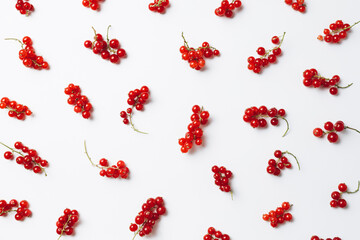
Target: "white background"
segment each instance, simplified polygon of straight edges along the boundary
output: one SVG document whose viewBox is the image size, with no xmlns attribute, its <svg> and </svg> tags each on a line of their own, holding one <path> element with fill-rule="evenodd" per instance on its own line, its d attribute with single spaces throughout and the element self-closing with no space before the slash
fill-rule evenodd
<svg viewBox="0 0 360 240">
<path fill-rule="evenodd" d="M 24 121 L 9 118 L 5 110 L 0 111 L 0 141 L 11 145 L 18 140 L 38 151 L 41 157 L 49 160 L 48 177 L 37 175 L 10 161 L 0 160 L 0 199 L 27 199 L 34 216 L 18 223 L 12 216 L 0 219 L 1 239 L 11 240 L 26 239 L 57 239 L 55 222 L 65 207 L 79 210 L 81 220 L 74 237 L 65 236 L 64 239 L 131 239 L 133 235 L 128 229 L 144 201 L 150 197 L 163 196 L 168 212 L 157 224 L 156 230 L 148 237 L 155 240 L 201 239 L 210 225 L 230 235 L 231 239 L 308 239 L 315 234 L 324 238 L 338 236 L 345 240 L 358 239 L 358 214 L 360 210 L 360 194 L 344 196 L 349 203 L 348 209 L 330 209 L 330 193 L 343 181 L 354 191 L 359 178 L 359 147 L 360 137 L 357 133 L 347 130 L 340 134 L 340 141 L 337 145 L 314 137 L 311 131 L 327 121 L 343 120 L 349 126 L 360 128 L 358 105 L 360 89 L 358 59 L 359 54 L 360 26 L 353 27 L 348 38 L 340 44 L 328 44 L 315 39 L 329 24 L 339 19 L 351 24 L 359 20 L 360 1 L 353 0 L 305 1 L 308 5 L 306 14 L 298 13 L 282 1 L 243 1 L 243 8 L 231 19 L 216 17 L 213 10 L 220 6 L 220 0 L 193 0 L 171 1 L 171 6 L 163 15 L 149 11 L 147 6 L 150 1 L 121 1 L 105 0 L 99 13 L 82 7 L 81 0 L 47 1 L 32 1 L 36 10 L 30 17 L 21 16 L 14 6 L 16 1 L 3 1 L 0 11 L 0 52 L 1 80 L 0 97 L 6 96 L 30 107 L 35 114 Z M 211 122 L 204 129 L 204 146 L 188 154 L 181 154 L 177 139 L 185 135 L 193 104 L 203 105 L 210 113 Z M 117 38 L 129 56 L 118 65 L 105 61 L 83 46 L 84 41 L 93 37 L 92 26 L 105 35 L 108 24 L 112 25 L 110 36 Z M 288 136 L 281 138 L 286 126 L 282 120 L 277 128 L 270 126 L 265 130 L 253 129 L 241 119 L 246 107 L 261 105 L 286 109 L 290 128 Z M 205 40 L 221 51 L 221 56 L 207 61 L 205 71 L 198 72 L 190 68 L 179 52 L 182 30 L 191 46 L 198 47 Z M 277 64 L 268 67 L 259 76 L 247 69 L 247 58 L 255 53 L 258 46 L 272 47 L 271 37 L 280 34 L 287 32 Z M 127 108 L 127 92 L 143 85 L 150 86 L 151 100 L 145 107 L 145 112 L 135 112 L 134 121 L 139 129 L 151 133 L 147 135 L 139 134 L 123 124 L 118 112 Z M 354 82 L 352 87 L 339 91 L 339 96 L 332 96 L 325 90 L 307 88 L 302 85 L 302 72 L 312 66 L 325 76 L 340 75 L 342 86 Z M 26 35 L 32 37 L 37 53 L 50 63 L 50 71 L 38 71 L 26 68 L 18 58 L 19 43 L 2 40 L 6 37 L 21 38 Z M 86 138 L 88 150 L 94 161 L 104 157 L 112 163 L 123 159 L 132 172 L 128 180 L 100 178 L 97 169 L 91 166 L 84 153 L 83 142 Z M 94 107 L 93 120 L 85 120 L 68 105 L 63 90 L 71 82 L 79 85 Z M 267 162 L 276 149 L 287 150 L 298 156 L 302 169 L 285 170 L 280 178 L 266 173 Z M 294 221 L 274 229 L 261 219 L 262 214 L 279 206 L 284 201 L 292 202 Z M 234 193 L 234 200 L 214 185 L 211 168 L 214 164 L 223 165 L 235 173 L 231 183 Z"/>
</svg>

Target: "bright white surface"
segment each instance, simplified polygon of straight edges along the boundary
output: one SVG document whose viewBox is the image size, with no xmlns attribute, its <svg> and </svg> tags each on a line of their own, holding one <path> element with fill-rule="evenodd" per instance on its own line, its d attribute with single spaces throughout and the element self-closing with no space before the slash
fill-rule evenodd
<svg viewBox="0 0 360 240">
<path fill-rule="evenodd" d="M 210 225 L 230 235 L 232 240 L 249 239 L 283 239 L 304 240 L 315 234 L 324 237 L 340 236 L 343 240 L 360 238 L 357 229 L 360 195 L 346 196 L 349 206 L 346 210 L 329 208 L 330 196 L 340 182 L 346 182 L 353 190 L 359 178 L 359 134 L 349 131 L 340 134 L 340 144 L 331 144 L 326 140 L 313 137 L 312 130 L 327 121 L 343 120 L 347 125 L 360 128 L 358 106 L 360 85 L 358 79 L 360 72 L 358 66 L 360 26 L 354 28 L 347 39 L 337 46 L 317 41 L 316 36 L 333 21 L 340 19 L 351 24 L 359 19 L 360 2 L 355 0 L 339 1 L 307 1 L 307 14 L 295 12 L 282 1 L 243 1 L 243 9 L 232 19 L 220 18 L 214 15 L 214 9 L 220 5 L 220 0 L 201 1 L 197 0 L 171 1 L 171 6 L 163 16 L 147 10 L 148 1 L 105 1 L 99 13 L 82 7 L 81 1 L 32 1 L 36 10 L 28 19 L 14 9 L 15 1 L 4 1 L 0 10 L 1 38 L 31 36 L 36 50 L 50 65 L 50 71 L 38 71 L 26 69 L 18 58 L 19 44 L 0 40 L 2 75 L 0 97 L 7 96 L 30 107 L 35 115 L 22 122 L 9 118 L 4 110 L 0 111 L 1 125 L 1 141 L 11 145 L 17 140 L 38 150 L 39 154 L 50 162 L 48 177 L 36 175 L 12 162 L 2 159 L 0 165 L 1 199 L 28 199 L 34 216 L 23 222 L 16 222 L 12 217 L 0 218 L 1 239 L 11 240 L 26 239 L 57 239 L 55 222 L 65 207 L 79 210 L 81 222 L 76 228 L 76 236 L 63 239 L 132 239 L 132 233 L 127 229 L 147 197 L 163 196 L 169 213 L 159 221 L 155 233 L 149 237 L 154 240 L 201 239 Z M 185 134 L 193 104 L 203 105 L 211 114 L 211 123 L 204 128 L 205 147 L 199 147 L 191 154 L 181 154 L 177 139 Z M 241 119 L 245 107 L 262 105 L 286 108 L 290 129 L 288 136 L 281 138 L 286 124 L 282 121 L 279 127 L 269 127 L 265 130 L 254 130 Z M 92 26 L 105 35 L 108 24 L 112 25 L 110 36 L 118 38 L 129 57 L 117 65 L 105 61 L 83 47 L 83 42 L 93 37 Z M 181 34 L 183 30 L 190 45 L 196 47 L 206 40 L 221 51 L 221 57 L 207 61 L 207 71 L 200 72 L 190 69 L 177 50 L 182 44 Z M 122 124 L 118 113 L 126 107 L 127 92 L 145 84 L 150 87 L 152 101 L 145 105 L 145 111 L 134 115 L 136 127 L 151 134 L 147 135 L 138 134 Z M 278 63 L 265 69 L 260 76 L 247 70 L 246 60 L 260 46 L 271 47 L 270 37 L 287 32 Z M 340 75 L 342 85 L 355 82 L 351 88 L 339 91 L 339 95 L 334 97 L 325 91 L 306 88 L 302 85 L 302 71 L 315 66 L 324 76 Z M 86 159 L 83 147 L 84 138 L 88 143 L 89 153 L 95 161 L 105 156 L 114 163 L 121 158 L 130 167 L 131 177 L 126 181 L 102 178 Z M 71 82 L 79 84 L 94 106 L 93 121 L 85 120 L 68 106 L 63 89 Z M 287 169 L 279 179 L 266 173 L 267 162 L 275 149 L 288 150 L 297 155 L 302 167 L 301 171 Z M 285 200 L 294 204 L 292 211 L 295 220 L 274 230 L 261 219 L 262 214 L 280 205 Z M 235 174 L 231 182 L 234 192 L 234 200 L 214 186 L 211 169 L 214 164 L 227 166 Z"/>
</svg>

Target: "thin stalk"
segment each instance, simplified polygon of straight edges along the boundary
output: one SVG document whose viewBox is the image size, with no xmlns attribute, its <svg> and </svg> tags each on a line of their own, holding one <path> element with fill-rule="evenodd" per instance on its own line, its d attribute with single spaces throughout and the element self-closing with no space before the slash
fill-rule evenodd
<svg viewBox="0 0 360 240">
<path fill-rule="evenodd" d="M 262 59 L 266 57 L 274 50 L 281 47 L 282 44 L 286 33 L 285 31 L 284 33 L 281 37 L 281 39 L 279 45 L 275 47 L 272 49 L 266 51 L 266 53 L 260 58 Z"/>
<path fill-rule="evenodd" d="M 295 155 L 287 151 L 286 151 L 282 153 L 287 154 L 288 154 L 294 157 L 297 163 L 299 169 L 300 171 L 300 165 L 298 160 Z"/>
<path fill-rule="evenodd" d="M 63 227 L 60 235 L 58 239 L 59 240 L 61 237 L 61 235 L 62 237 L 65 230 L 66 226 L 67 228 L 68 223 L 70 220 L 72 215 L 70 214 L 67 221 Z"/>
<path fill-rule="evenodd" d="M 353 130 L 359 133 L 360 133 L 360 131 L 354 128 L 348 127 L 350 126 L 345 126 L 345 129 L 348 129 Z"/>
<path fill-rule="evenodd" d="M 349 87 L 353 85 L 353 83 L 350 84 L 344 87 L 340 86 L 336 84 L 335 86 L 338 88 L 344 89 Z"/>
<path fill-rule="evenodd" d="M 352 192 L 346 191 L 346 193 L 351 194 L 357 193 L 359 191 L 360 187 L 360 181 L 358 181 L 358 186 L 356 190 Z"/>
<path fill-rule="evenodd" d="M 287 118 L 282 117 L 278 117 L 282 119 L 286 122 L 287 126 L 287 128 L 285 132 L 282 137 L 284 137 L 287 133 L 289 129 L 289 124 L 287 120 L 285 119 Z"/>
</svg>

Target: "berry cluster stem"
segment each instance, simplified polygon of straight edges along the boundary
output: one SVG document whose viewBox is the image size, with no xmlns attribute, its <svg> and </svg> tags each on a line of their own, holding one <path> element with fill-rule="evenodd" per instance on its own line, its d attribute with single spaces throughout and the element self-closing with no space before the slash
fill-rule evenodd
<svg viewBox="0 0 360 240">
<path fill-rule="evenodd" d="M 184 41 L 184 44 L 188 51 L 190 51 L 190 48 L 187 41 L 186 40 L 184 36 L 184 34 L 182 31 L 182 37 Z M 194 50 L 204 49 L 208 49 L 209 48 L 215 50 L 217 49 L 209 45 L 208 47 L 200 47 Z"/>
<path fill-rule="evenodd" d="M 359 191 L 360 187 L 360 181 L 358 181 L 358 186 L 356 190 L 352 192 L 346 191 L 346 193 L 351 194 L 357 193 Z"/>
<path fill-rule="evenodd" d="M 272 49 L 266 51 L 266 53 L 260 58 L 262 59 L 266 57 L 275 49 L 280 48 L 283 42 L 286 32 L 284 32 L 284 33 L 281 37 L 281 39 L 279 45 L 275 47 Z"/>
<path fill-rule="evenodd" d="M 348 85 L 343 87 L 338 85 L 339 84 L 334 85 L 338 88 L 344 89 L 349 87 L 352 85 L 353 85 L 353 83 L 349 84 Z"/>
<path fill-rule="evenodd" d="M 64 226 L 63 227 L 60 235 L 57 240 L 58 240 L 62 237 L 60 236 L 63 236 L 63 234 L 67 225 L 68 225 L 68 223 L 70 220 L 72 215 L 70 214 L 68 217 L 68 219 Z"/>
<path fill-rule="evenodd" d="M 18 39 L 14 38 L 5 38 L 5 40 L 11 40 L 18 41 L 21 45 L 21 46 L 23 50 L 23 45 L 25 44 L 21 43 L 23 42 Z"/>
<path fill-rule="evenodd" d="M 298 160 L 296 156 L 293 154 L 287 151 L 283 152 L 283 154 L 288 154 L 292 156 L 293 156 L 297 163 L 299 169 L 300 171 L 300 165 Z"/>
<path fill-rule="evenodd" d="M 350 126 L 345 126 L 345 129 L 348 129 L 353 130 L 359 133 L 360 133 L 360 131 L 354 128 L 348 127 Z"/>
<path fill-rule="evenodd" d="M 286 118 L 279 116 L 279 118 L 283 119 L 286 123 L 287 124 L 287 128 L 285 132 L 282 137 L 286 137 L 285 136 L 287 133 L 289 129 L 289 124 L 287 120 L 286 119 Z"/>
<path fill-rule="evenodd" d="M 360 23 L 360 21 L 356 22 L 350 26 L 342 29 L 334 30 L 330 33 L 337 33 L 341 31 L 343 31 L 349 29 L 350 29 L 359 23 Z"/>
</svg>

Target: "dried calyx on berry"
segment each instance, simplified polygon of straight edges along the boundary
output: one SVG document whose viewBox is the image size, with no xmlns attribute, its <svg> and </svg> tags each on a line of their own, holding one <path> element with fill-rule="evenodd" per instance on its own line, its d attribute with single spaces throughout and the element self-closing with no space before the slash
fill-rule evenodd
<svg viewBox="0 0 360 240">
<path fill-rule="evenodd" d="M 291 221 L 293 217 L 292 218 L 292 214 L 288 212 L 292 206 L 293 205 L 288 202 L 283 202 L 282 205 L 275 210 L 271 210 L 268 214 L 263 214 L 262 218 L 263 218 L 264 221 L 269 221 L 271 226 L 275 228 L 276 227 L 280 224 Z"/>
<path fill-rule="evenodd" d="M 150 11 L 161 13 L 165 13 L 167 7 L 168 9 L 169 5 L 170 7 L 169 0 L 154 0 L 154 2 L 149 4 L 148 7 Z"/>
<path fill-rule="evenodd" d="M 64 211 L 64 215 L 63 215 L 59 217 L 57 222 L 56 223 L 56 227 L 57 227 L 56 231 L 59 236 L 58 240 L 64 235 L 73 235 L 74 233 L 74 229 L 77 224 L 79 220 L 79 214 L 77 210 L 71 210 L 67 208 Z"/>
<path fill-rule="evenodd" d="M 292 8 L 296 11 L 300 11 L 298 12 L 304 13 L 306 9 L 306 4 L 305 6 L 304 0 L 294 0 L 296 1 L 290 0 L 285 0 L 285 3 L 292 6 Z"/>
<path fill-rule="evenodd" d="M 215 185 L 219 186 L 219 189 L 224 192 L 230 192 L 231 194 L 232 200 L 233 198 L 233 193 L 230 186 L 230 179 L 232 176 L 233 175 L 231 171 L 226 169 L 224 166 L 219 167 L 215 165 L 215 166 L 212 167 L 212 171 L 214 174 L 213 176 L 215 180 Z"/>
<path fill-rule="evenodd" d="M 100 8 L 100 2 L 102 2 L 105 0 L 83 0 L 82 3 L 83 6 L 86 7 L 90 8 L 95 11 L 98 10 L 99 12 Z"/>
<path fill-rule="evenodd" d="M 280 37 L 276 36 L 273 36 L 271 40 L 273 44 L 279 45 L 271 49 L 267 50 L 263 47 L 259 47 L 256 52 L 261 56 L 257 58 L 253 56 L 251 56 L 247 59 L 248 63 L 248 69 L 251 70 L 255 73 L 260 73 L 262 67 L 265 67 L 269 65 L 269 63 L 275 63 L 277 59 L 277 57 L 281 55 L 282 51 L 281 48 L 280 48 L 283 42 L 286 32 L 281 36 Z"/>
<path fill-rule="evenodd" d="M 25 219 L 26 217 L 30 217 L 32 213 L 30 209 L 29 208 L 29 203 L 25 200 L 20 201 L 20 203 L 18 203 L 18 201 L 14 199 L 11 199 L 8 204 L 5 200 L 0 200 L 0 216 L 6 217 L 9 214 L 7 213 L 16 212 L 15 216 L 14 216 L 17 221 L 21 221 Z"/>
<path fill-rule="evenodd" d="M 143 110 L 144 109 L 144 105 L 149 99 L 150 94 L 149 89 L 147 86 L 143 86 L 139 89 L 136 89 L 128 93 L 128 97 L 127 103 L 132 107 L 130 108 L 129 108 L 125 111 L 121 111 L 120 113 L 120 117 L 123 118 L 123 122 L 126 126 L 129 122 L 134 131 L 144 134 L 148 134 L 145 132 L 143 132 L 135 128 L 135 127 L 132 121 L 132 117 L 134 113 L 134 108 L 139 111 Z"/>
<path fill-rule="evenodd" d="M 332 23 L 329 25 L 329 29 L 327 28 L 323 30 L 324 35 L 318 35 L 317 39 L 321 41 L 325 40 L 325 42 L 332 43 L 339 43 L 341 40 L 346 38 L 348 33 L 352 27 L 353 27 L 359 23 L 360 23 L 360 21 L 356 22 L 352 25 L 351 26 L 347 23 L 344 24 L 342 20 L 338 20 L 334 23 Z"/>
<path fill-rule="evenodd" d="M 224 234 L 220 231 L 217 230 L 213 227 L 209 227 L 208 229 L 208 233 L 205 235 L 204 235 L 203 239 L 206 240 L 230 240 L 230 239 L 229 235 L 225 234 Z"/>
<path fill-rule="evenodd" d="M 292 165 L 288 160 L 288 158 L 284 156 L 284 155 L 288 154 L 295 158 L 295 159 L 297 163 L 299 171 L 300 169 L 300 165 L 295 155 L 287 151 L 283 152 L 280 150 L 276 150 L 274 153 L 275 158 L 277 158 L 277 160 L 273 159 L 270 159 L 268 162 L 267 172 L 276 176 L 279 176 L 282 170 L 286 168 L 291 168 L 292 166 Z"/>
<path fill-rule="evenodd" d="M 275 108 L 268 109 L 266 106 L 261 106 L 258 108 L 254 106 L 253 107 L 247 108 L 243 117 L 243 121 L 250 123 L 250 125 L 254 128 L 259 128 L 257 127 L 263 128 L 267 126 L 267 122 L 264 117 L 271 117 L 271 122 L 270 120 L 271 125 L 276 126 L 280 123 L 279 122 L 278 118 L 282 119 L 286 122 L 287 126 L 287 128 L 283 136 L 284 137 L 287 133 L 289 129 L 289 124 L 285 117 L 286 113 L 284 109 L 280 109 L 278 110 Z"/>
<path fill-rule="evenodd" d="M 118 161 L 116 165 L 109 166 L 109 163 L 107 159 L 103 158 L 99 160 L 99 164 L 95 164 L 91 159 L 87 151 L 86 141 L 84 141 L 85 153 L 87 157 L 93 166 L 99 168 L 100 170 L 99 174 L 104 177 L 105 176 L 109 178 L 122 178 L 124 179 L 128 178 L 129 172 L 129 170 L 126 165 L 124 161 L 120 160 Z"/>
<path fill-rule="evenodd" d="M 189 47 L 188 43 L 185 38 L 183 33 L 182 32 L 182 37 L 184 42 L 183 46 L 180 47 L 180 52 L 182 55 L 182 59 L 189 62 L 190 67 L 196 70 L 200 70 L 204 68 L 205 64 L 205 62 L 204 58 L 211 58 L 214 56 L 219 56 L 220 54 L 219 50 L 213 47 L 207 42 L 203 42 L 201 47 L 198 47 L 197 49 L 190 47 Z"/>
<path fill-rule="evenodd" d="M 5 38 L 5 40 L 11 40 L 18 41 L 21 45 L 22 49 L 19 52 L 19 59 L 22 60 L 23 64 L 27 67 L 39 70 L 44 69 L 49 69 L 49 67 L 48 63 L 44 60 L 42 56 L 37 56 L 34 49 L 32 45 L 33 43 L 31 38 L 27 36 L 26 36 L 20 41 L 19 39 L 13 38 Z"/>
<path fill-rule="evenodd" d="M 310 240 L 341 240 L 341 238 L 339 237 L 330 238 L 322 239 L 324 238 L 319 238 L 319 237 L 315 235 L 313 236 L 312 236 Z"/>
<path fill-rule="evenodd" d="M 329 88 L 329 90 L 330 94 L 335 95 L 338 93 L 338 89 L 344 89 L 350 87 L 353 83 L 350 84 L 344 87 L 340 86 L 339 85 L 340 78 L 338 75 L 334 75 L 330 80 L 330 78 L 326 78 L 318 74 L 318 72 L 316 69 L 312 68 L 313 69 L 308 69 L 303 72 L 303 76 L 304 78 L 303 83 L 306 87 L 310 87 L 312 86 L 315 88 L 323 87 L 325 88 Z"/>
<path fill-rule="evenodd" d="M 215 9 L 215 15 L 220 16 L 225 16 L 229 18 L 230 18 L 233 16 L 233 12 L 235 9 L 239 9 L 242 5 L 242 2 L 239 0 L 232 0 L 232 1 L 230 4 L 228 0 L 224 0 L 221 2 L 221 6 Z"/>
<path fill-rule="evenodd" d="M 83 118 L 87 119 L 91 117 L 91 113 L 93 109 L 92 105 L 89 101 L 86 95 L 81 95 L 81 90 L 79 86 L 72 83 L 65 88 L 64 93 L 69 96 L 68 101 L 67 99 L 68 104 L 73 105 L 74 105 L 74 112 L 79 113 L 81 113 Z"/>
<path fill-rule="evenodd" d="M 24 166 L 25 169 L 31 170 L 35 173 L 39 173 L 40 175 L 43 171 L 44 172 L 46 177 L 47 175 L 44 167 L 48 167 L 48 161 L 43 159 L 39 156 L 38 155 L 37 151 L 33 149 L 30 149 L 19 141 L 14 143 L 14 148 L 12 148 L 3 143 L 0 142 L 0 144 L 11 150 L 4 153 L 4 158 L 8 160 L 12 160 L 14 157 L 14 153 L 21 155 L 16 158 L 16 163 Z"/>
<path fill-rule="evenodd" d="M 9 111 L 8 113 L 9 117 L 13 117 L 18 119 L 19 120 L 25 120 L 26 116 L 28 116 L 32 115 L 32 111 L 25 105 L 20 104 L 15 101 L 11 101 L 9 98 L 5 97 L 3 97 L 0 102 L 0 109 L 8 109 Z"/>
<path fill-rule="evenodd" d="M 15 6 L 16 9 L 23 15 L 29 16 L 34 10 L 34 6 L 28 2 L 30 1 L 28 0 L 17 0 L 17 2 Z"/>
<path fill-rule="evenodd" d="M 353 194 L 358 192 L 360 187 L 360 181 L 358 181 L 358 185 L 356 190 L 351 192 L 352 191 L 348 191 L 348 188 L 346 184 L 344 183 L 340 183 L 338 186 L 338 190 L 340 191 L 336 191 L 332 192 L 331 197 L 332 199 L 330 203 L 330 206 L 334 208 L 341 207 L 339 208 L 344 208 L 347 206 L 347 202 L 346 200 L 342 198 L 342 194 Z"/>
<path fill-rule="evenodd" d="M 327 135 L 328 142 L 335 143 L 337 142 L 339 138 L 338 136 L 338 132 L 341 132 L 346 129 L 349 129 L 357 132 L 360 133 L 360 131 L 356 129 L 345 125 L 343 121 L 338 121 L 334 124 L 331 122 L 329 121 L 324 124 L 324 129 L 327 131 L 324 131 L 320 128 L 315 128 L 313 131 L 314 136 L 317 137 L 321 138 L 322 136 Z"/>
<path fill-rule="evenodd" d="M 150 198 L 142 205 L 142 209 L 135 218 L 135 223 L 132 223 L 129 228 L 131 232 L 134 232 L 134 235 L 133 240 L 134 240 L 137 235 L 141 236 L 142 237 L 151 233 L 153 228 L 156 223 L 160 218 L 160 216 L 164 215 L 166 213 L 166 209 L 164 205 L 164 201 L 162 197 L 157 197 L 155 198 Z"/>
<path fill-rule="evenodd" d="M 181 152 L 183 153 L 187 153 L 193 146 L 193 142 L 197 145 L 202 145 L 203 141 L 202 138 L 203 134 L 203 130 L 199 127 L 208 123 L 208 120 L 210 116 L 209 112 L 204 110 L 204 108 L 199 106 L 200 105 L 194 105 L 192 109 L 193 114 L 192 114 L 190 118 L 192 122 L 188 125 L 188 132 L 186 133 L 184 138 L 179 138 L 178 142 L 181 147 Z"/>
</svg>

